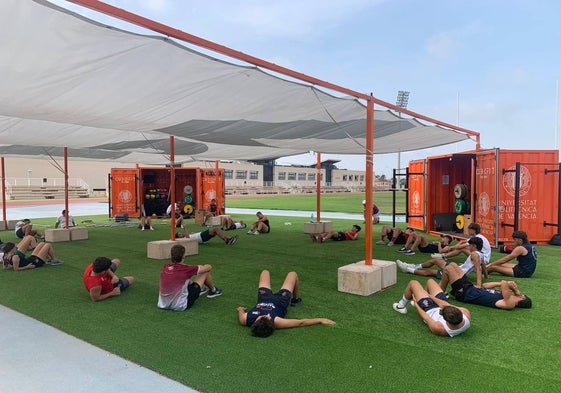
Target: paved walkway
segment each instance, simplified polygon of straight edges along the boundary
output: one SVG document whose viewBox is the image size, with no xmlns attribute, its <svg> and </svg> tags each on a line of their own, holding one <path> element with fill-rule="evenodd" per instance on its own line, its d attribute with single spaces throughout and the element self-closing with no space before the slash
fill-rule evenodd
<svg viewBox="0 0 561 393">
<path fill-rule="evenodd" d="M 196 391 L 166 377 L 105 351 L 49 326 L 3 306 L 0 306 L 0 324 L 2 331 L 0 338 L 0 392 L 5 393 L 93 393 L 152 393 L 156 392 L 177 393 L 192 393 Z"/>
</svg>

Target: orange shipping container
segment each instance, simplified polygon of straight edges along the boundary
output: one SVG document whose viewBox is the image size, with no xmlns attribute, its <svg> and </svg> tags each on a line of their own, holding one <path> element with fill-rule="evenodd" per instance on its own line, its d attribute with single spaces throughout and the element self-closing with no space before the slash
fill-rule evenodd
<svg viewBox="0 0 561 393">
<path fill-rule="evenodd" d="M 139 167 L 135 168 L 112 168 L 110 176 L 110 213 L 112 218 L 123 213 L 131 217 L 141 217 L 143 205 L 147 215 L 164 216 L 171 200 L 171 170 L 167 167 Z M 185 214 L 194 214 L 195 210 L 207 208 L 211 199 L 216 199 L 218 205 L 224 210 L 225 202 L 224 169 L 175 168 L 175 180 L 174 184 L 175 200 Z"/>
<path fill-rule="evenodd" d="M 508 150 L 493 149 L 432 157 L 420 161 L 413 161 L 409 164 L 408 187 L 408 221 L 412 227 L 436 233 L 463 233 L 465 224 L 473 221 L 481 225 L 483 233 L 494 246 L 512 241 L 511 236 L 515 228 L 526 231 L 531 242 L 546 243 L 558 232 L 559 166 L 559 152 L 555 150 Z M 424 172 L 423 181 L 419 181 L 419 172 Z M 421 200 L 419 196 L 424 196 L 424 203 L 417 203 Z"/>
</svg>

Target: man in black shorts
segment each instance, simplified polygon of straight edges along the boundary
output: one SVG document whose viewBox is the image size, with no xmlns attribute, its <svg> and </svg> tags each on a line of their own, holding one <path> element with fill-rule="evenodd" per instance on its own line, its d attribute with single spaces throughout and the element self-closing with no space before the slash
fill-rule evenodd
<svg viewBox="0 0 561 393">
<path fill-rule="evenodd" d="M 450 292 L 455 299 L 462 302 L 502 309 L 527 308 L 532 308 L 532 303 L 531 299 L 521 292 L 514 281 L 489 282 L 483 283 L 481 288 L 474 286 L 462 269 L 455 263 L 450 263 L 444 269 L 440 286 L 442 290 L 446 289 L 449 282 L 452 287 Z"/>
<path fill-rule="evenodd" d="M 390 226 L 384 225 L 381 232 L 381 239 L 375 243 L 378 245 L 385 245 L 386 243 L 386 239 L 390 240 L 389 241 L 386 246 L 393 246 L 394 244 L 398 244 L 402 245 L 406 244 L 407 240 L 410 235 L 414 233 L 414 228 L 408 227 L 403 231 L 397 227 L 391 228 Z"/>
<path fill-rule="evenodd" d="M 360 226 L 355 224 L 352 227 L 350 231 L 334 231 L 322 233 L 318 234 L 319 235 L 309 234 L 313 242 L 323 242 L 328 239 L 331 239 L 335 241 L 354 240 L 358 240 L 358 232 L 360 232 L 361 228 Z"/>
<path fill-rule="evenodd" d="M 243 306 L 237 307 L 239 321 L 242 325 L 250 327 L 252 334 L 258 337 L 268 337 L 277 329 L 282 329 L 309 326 L 318 324 L 335 325 L 334 321 L 324 318 L 298 319 L 285 319 L 289 305 L 296 306 L 302 303 L 302 299 L 298 297 L 299 293 L 299 280 L 296 272 L 292 272 L 288 273 L 283 284 L 281 289 L 274 294 L 271 289 L 270 276 L 269 271 L 263 270 L 260 274 L 257 304 L 249 311 Z"/>
</svg>

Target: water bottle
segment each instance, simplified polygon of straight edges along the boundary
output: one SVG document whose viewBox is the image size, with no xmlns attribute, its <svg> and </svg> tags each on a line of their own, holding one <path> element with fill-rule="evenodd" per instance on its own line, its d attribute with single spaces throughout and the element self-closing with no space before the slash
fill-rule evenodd
<svg viewBox="0 0 561 393">
<path fill-rule="evenodd" d="M 310 217 L 310 221 L 312 224 L 315 220 L 315 217 L 313 213 L 312 213 Z"/>
</svg>

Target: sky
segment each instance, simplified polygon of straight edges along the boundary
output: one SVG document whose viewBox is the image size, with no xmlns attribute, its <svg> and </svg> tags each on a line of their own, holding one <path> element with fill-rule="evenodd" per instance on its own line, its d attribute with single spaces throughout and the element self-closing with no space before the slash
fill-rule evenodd
<svg viewBox="0 0 561 393">
<path fill-rule="evenodd" d="M 557 149 L 559 145 L 559 81 L 561 77 L 561 22 L 561 2 L 556 0 L 479 0 L 461 1 L 439 0 L 204 0 L 106 0 L 107 3 L 228 47 L 326 81 L 394 103 L 399 90 L 410 91 L 408 110 L 481 133 L 481 148 L 524 149 Z M 404 168 L 410 160 L 474 149 L 475 144 L 469 141 L 443 147 L 399 154 L 374 155 L 375 173 L 389 176 L 394 168 Z M 104 23 L 134 31 L 138 28 L 60 0 L 50 1 Z M 364 156 L 322 155 L 322 159 L 338 159 L 340 168 L 364 170 Z M 315 164 L 315 156 L 311 153 L 278 159 L 281 164 Z"/>
</svg>

